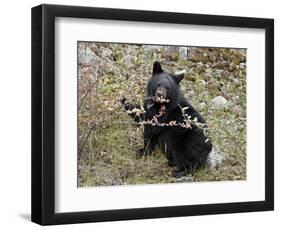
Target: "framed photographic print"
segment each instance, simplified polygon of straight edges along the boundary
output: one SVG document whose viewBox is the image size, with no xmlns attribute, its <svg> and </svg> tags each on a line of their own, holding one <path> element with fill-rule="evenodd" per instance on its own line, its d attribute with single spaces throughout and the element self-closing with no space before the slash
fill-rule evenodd
<svg viewBox="0 0 281 230">
<path fill-rule="evenodd" d="M 32 221 L 42 225 L 168 217 L 274 210 L 274 204 L 274 20 L 269 19 L 162 12 L 52 5 L 40 5 L 32 9 Z"/>
</svg>

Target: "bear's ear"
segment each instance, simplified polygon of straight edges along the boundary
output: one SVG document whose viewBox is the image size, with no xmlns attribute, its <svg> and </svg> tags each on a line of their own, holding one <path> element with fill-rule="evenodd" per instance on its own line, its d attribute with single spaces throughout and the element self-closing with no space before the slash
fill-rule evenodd
<svg viewBox="0 0 281 230">
<path fill-rule="evenodd" d="M 155 62 L 153 66 L 153 74 L 156 74 L 164 72 L 163 71 L 161 66 L 159 62 Z"/>
<path fill-rule="evenodd" d="M 175 81 L 179 84 L 184 77 L 184 73 L 182 73 L 180 74 L 174 75 L 174 77 Z"/>
</svg>

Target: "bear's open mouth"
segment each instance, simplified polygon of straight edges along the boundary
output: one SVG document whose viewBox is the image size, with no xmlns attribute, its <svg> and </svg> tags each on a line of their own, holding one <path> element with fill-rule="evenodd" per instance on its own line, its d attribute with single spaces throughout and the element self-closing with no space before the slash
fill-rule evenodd
<svg viewBox="0 0 281 230">
<path fill-rule="evenodd" d="M 161 105 L 160 110 L 159 108 L 159 112 L 156 116 L 157 118 L 163 116 L 166 112 L 166 106 L 165 105 Z"/>
</svg>

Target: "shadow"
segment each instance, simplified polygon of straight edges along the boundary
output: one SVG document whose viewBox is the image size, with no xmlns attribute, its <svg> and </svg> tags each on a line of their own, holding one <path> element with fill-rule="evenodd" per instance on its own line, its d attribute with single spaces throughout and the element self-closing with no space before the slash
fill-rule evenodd
<svg viewBox="0 0 281 230">
<path fill-rule="evenodd" d="M 20 216 L 18 217 L 20 217 L 25 220 L 29 222 L 31 221 L 31 215 L 27 213 L 22 213 L 18 215 Z"/>
</svg>

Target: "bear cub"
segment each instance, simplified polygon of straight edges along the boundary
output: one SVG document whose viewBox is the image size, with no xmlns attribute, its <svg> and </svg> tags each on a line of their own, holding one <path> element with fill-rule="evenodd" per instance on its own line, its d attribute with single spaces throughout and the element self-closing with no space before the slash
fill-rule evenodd
<svg viewBox="0 0 281 230">
<path fill-rule="evenodd" d="M 171 174 L 175 177 L 180 177 L 193 172 L 197 168 L 204 165 L 206 163 L 208 156 L 212 149 L 212 144 L 204 134 L 202 127 L 206 126 L 204 118 L 199 113 L 184 97 L 180 89 L 180 83 L 184 76 L 184 74 L 175 75 L 164 71 L 159 62 L 155 62 L 153 66 L 152 76 L 147 83 L 146 96 L 144 100 L 143 108 L 139 105 L 127 102 L 126 98 L 120 99 L 124 109 L 135 121 L 144 124 L 144 147 L 138 153 L 140 156 L 152 153 L 157 144 L 160 147 L 161 151 L 166 157 L 168 161 L 168 165 L 174 168 Z"/>
</svg>

